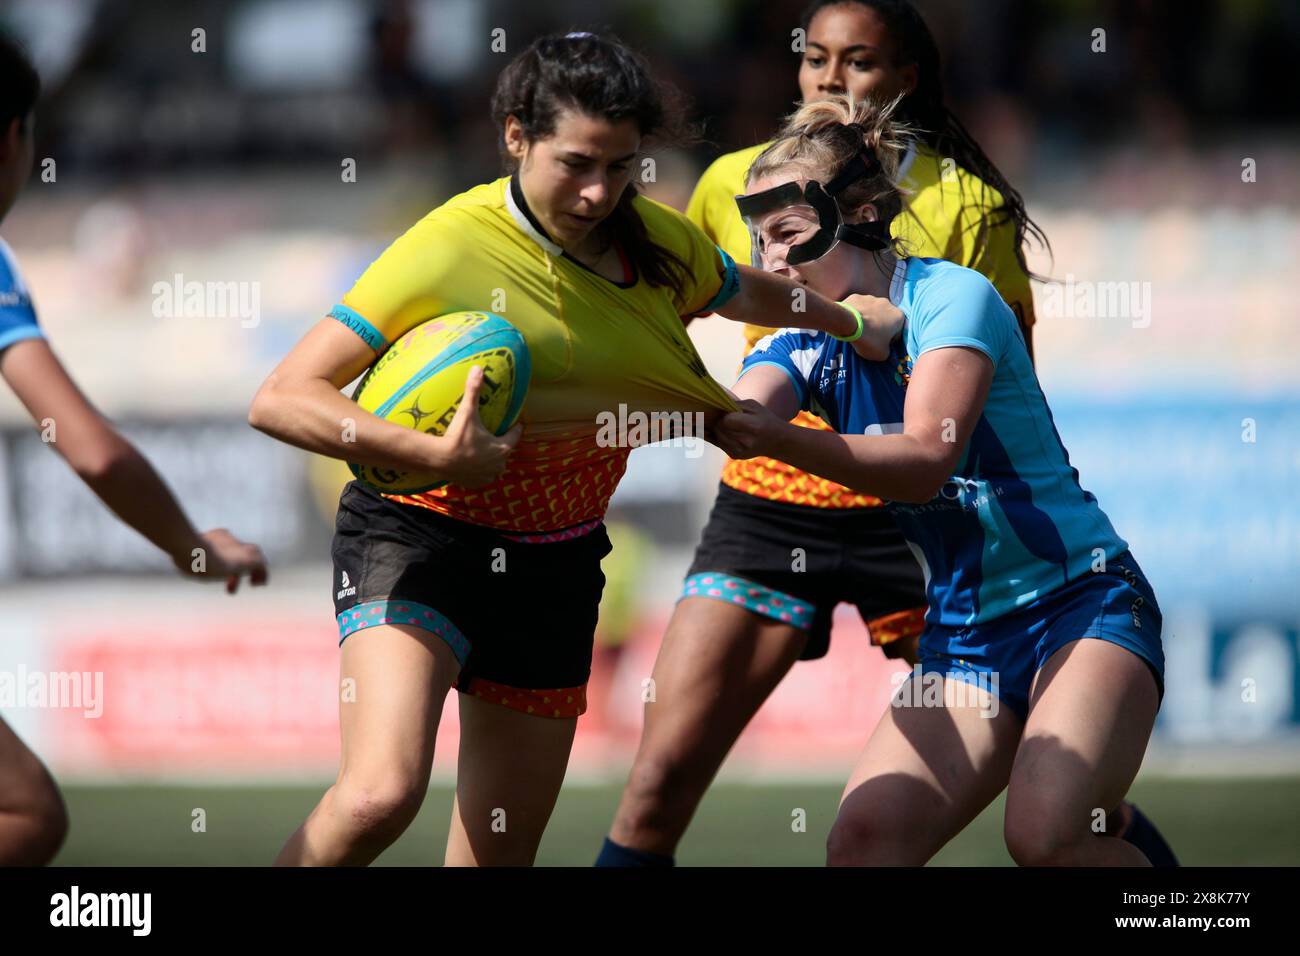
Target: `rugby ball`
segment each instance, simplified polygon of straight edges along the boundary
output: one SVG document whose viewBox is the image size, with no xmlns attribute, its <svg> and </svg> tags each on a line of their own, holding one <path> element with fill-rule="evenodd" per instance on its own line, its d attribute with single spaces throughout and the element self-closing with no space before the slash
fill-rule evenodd
<svg viewBox="0 0 1300 956">
<path fill-rule="evenodd" d="M 502 317 L 487 312 L 465 311 L 436 317 L 408 331 L 383 353 L 358 384 L 352 398 L 362 408 L 387 421 L 435 435 L 444 434 L 462 399 L 467 376 L 474 364 L 482 367 L 484 372 L 478 410 L 485 428 L 497 435 L 506 433 L 518 420 L 529 385 L 532 365 L 526 343 L 520 332 Z M 447 484 L 433 475 L 349 462 L 352 473 L 363 482 L 385 493 L 415 494 Z"/>
</svg>

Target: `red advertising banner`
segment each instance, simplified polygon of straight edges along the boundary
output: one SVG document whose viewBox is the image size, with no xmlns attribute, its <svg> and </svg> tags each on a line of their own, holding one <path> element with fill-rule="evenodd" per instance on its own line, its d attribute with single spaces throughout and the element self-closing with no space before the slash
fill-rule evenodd
<svg viewBox="0 0 1300 956">
<path fill-rule="evenodd" d="M 332 624 L 313 616 L 286 614 L 245 620 L 237 616 L 203 622 L 178 638 L 174 631 L 101 619 L 89 627 L 60 620 L 50 638 L 47 665 L 51 673 L 82 676 L 87 690 L 102 681 L 94 706 L 59 706 L 46 709 L 45 755 L 60 774 L 95 776 L 332 775 L 338 766 L 339 649 Z M 735 750 L 732 761 L 766 774 L 846 773 L 884 708 L 903 665 L 887 661 L 868 642 L 864 627 L 847 606 L 837 617 L 831 652 L 819 661 L 799 663 L 756 717 Z M 614 772 L 630 763 L 639 736 L 648 683 L 667 615 L 659 613 L 618 650 L 598 648 L 589 693 L 591 708 L 581 720 L 571 768 L 577 772 Z M 446 773 L 454 766 L 458 733 L 457 708 L 450 697 L 439 734 L 437 768 Z"/>
</svg>

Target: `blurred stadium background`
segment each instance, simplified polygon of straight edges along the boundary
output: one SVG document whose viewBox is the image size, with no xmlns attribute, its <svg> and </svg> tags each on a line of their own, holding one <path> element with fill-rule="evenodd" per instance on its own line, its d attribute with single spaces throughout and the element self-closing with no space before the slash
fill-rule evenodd
<svg viewBox="0 0 1300 956">
<path fill-rule="evenodd" d="M 49 338 L 88 393 L 153 458 L 201 527 L 224 526 L 262 545 L 273 563 L 271 587 L 235 598 L 182 583 L 140 538 L 114 520 L 39 439 L 13 395 L 0 392 L 1 671 L 103 673 L 102 712 L 2 704 L 5 717 L 50 765 L 67 790 L 74 827 L 58 863 L 266 863 L 337 771 L 337 654 L 326 553 L 343 467 L 276 444 L 245 425 L 247 402 L 268 371 L 391 239 L 444 198 L 496 175 L 500 164 L 486 103 L 499 68 L 541 30 L 610 27 L 692 97 L 708 142 L 660 156 L 650 195 L 681 208 L 707 160 L 764 138 L 798 95 L 790 40 L 802 3 L 761 0 L 552 0 L 548 3 L 327 0 L 6 0 L 0 20 L 32 49 L 47 88 L 38 112 L 37 172 L 2 232 L 22 263 Z M 1038 286 L 1038 369 L 1072 458 L 1149 574 L 1165 612 L 1169 688 L 1136 796 L 1190 864 L 1300 863 L 1300 315 L 1293 284 L 1300 248 L 1300 141 L 1292 73 L 1300 42 L 1300 6 L 1256 0 L 1168 3 L 1079 0 L 920 0 L 945 56 L 949 101 L 1024 197 L 1053 243 L 1054 260 L 1036 250 L 1031 264 L 1064 284 Z M 637 452 L 618 496 L 592 701 L 540 863 L 588 864 L 600 844 L 640 730 L 641 687 L 711 500 L 722 460 L 714 449 L 651 448 Z M 842 780 L 887 700 L 893 666 L 867 647 L 860 622 L 843 612 L 827 659 L 797 667 L 742 740 L 682 847 L 683 863 L 819 863 Z M 456 750 L 455 708 L 449 708 L 425 810 L 382 862 L 440 861 Z M 1070 283 L 1135 283 L 1150 295 L 1144 316 L 1089 314 Z M 1007 863 L 996 807 L 942 854 L 939 863 Z M 714 376 L 728 383 L 741 353 L 739 328 L 715 317 L 691 328 Z M 169 310 L 166 290 L 188 282 L 236 283 L 247 309 Z M 190 831 L 194 807 L 208 810 L 208 834 Z M 808 811 L 807 833 L 791 832 L 793 809 Z M 1106 29 L 1107 52 L 1092 53 L 1093 29 Z"/>
</svg>

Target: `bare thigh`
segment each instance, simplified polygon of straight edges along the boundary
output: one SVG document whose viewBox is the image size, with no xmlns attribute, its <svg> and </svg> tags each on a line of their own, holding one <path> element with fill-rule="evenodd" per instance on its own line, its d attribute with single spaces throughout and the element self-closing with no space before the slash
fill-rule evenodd
<svg viewBox="0 0 1300 956">
<path fill-rule="evenodd" d="M 1010 779 L 1004 827 L 1008 848 L 1017 862 L 1028 865 L 1048 864 L 1087 865 L 1124 864 L 1142 865 L 1146 860 L 1139 850 L 1120 840 L 1097 833 L 1106 811 L 1121 803 L 1140 767 L 1154 723 L 1159 701 L 1155 681 L 1143 659 L 1121 646 L 1098 639 L 1082 639 L 1062 647 L 1039 669 L 1031 694 L 1029 715 Z"/>
<path fill-rule="evenodd" d="M 456 791 L 445 861 L 447 866 L 531 865 L 559 794 L 576 730 L 577 718 L 548 718 L 527 714 L 465 694 L 460 694 L 460 746 Z"/>
<path fill-rule="evenodd" d="M 341 763 L 337 780 L 302 826 L 289 838 L 276 863 L 288 865 L 366 864 L 370 862 L 400 835 L 416 814 L 428 787 L 437 729 L 446 695 L 460 670 L 457 659 L 445 642 L 430 632 L 408 625 L 380 625 L 355 632 L 342 644 L 340 698 Z"/>
<path fill-rule="evenodd" d="M 965 695 L 977 694 L 978 700 L 967 706 L 891 706 L 885 711 L 849 779 L 828 843 L 829 865 L 921 865 L 978 815 L 1007 784 L 1023 724 L 1009 708 L 998 706 L 990 718 L 988 692 L 944 678 L 945 693 L 954 683 Z M 911 696 L 906 682 L 895 697 L 895 702 Z"/>
</svg>

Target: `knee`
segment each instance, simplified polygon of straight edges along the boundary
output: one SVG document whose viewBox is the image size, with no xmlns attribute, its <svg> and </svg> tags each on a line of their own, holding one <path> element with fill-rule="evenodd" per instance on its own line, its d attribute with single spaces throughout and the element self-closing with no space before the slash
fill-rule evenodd
<svg viewBox="0 0 1300 956">
<path fill-rule="evenodd" d="M 1087 831 L 1082 829 L 1077 832 L 1067 826 L 1058 813 L 1040 807 L 1027 812 L 1023 809 L 1015 814 L 1008 814 L 1004 822 L 1004 838 L 1008 852 L 1017 865 L 1027 867 L 1061 865 L 1067 862 L 1071 846 L 1079 839 L 1087 838 Z"/>
<path fill-rule="evenodd" d="M 424 793 L 417 781 L 399 777 L 383 779 L 352 780 L 346 777 L 334 787 L 334 799 L 336 810 L 345 818 L 349 829 L 365 837 L 392 840 L 399 836 L 414 819 L 422 803 Z"/>
<path fill-rule="evenodd" d="M 7 815 L 0 844 L 4 848 L 2 864 L 22 866 L 44 866 L 51 862 L 65 841 L 69 828 L 69 820 L 66 808 L 57 789 L 52 788 L 37 806 L 30 806 Z"/>
<path fill-rule="evenodd" d="M 841 812 L 828 834 L 826 848 L 828 866 L 856 866 L 885 865 L 898 862 L 892 843 L 894 835 L 884 821 L 877 815 Z"/>
<path fill-rule="evenodd" d="M 692 793 L 695 788 L 695 777 L 685 761 L 668 754 L 639 755 L 630 773 L 627 788 L 633 804 L 641 814 L 652 816 L 665 812 L 676 797 L 680 798 Z"/>
</svg>

